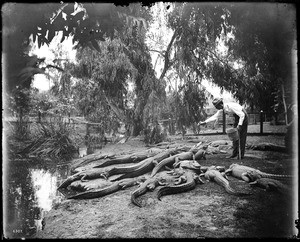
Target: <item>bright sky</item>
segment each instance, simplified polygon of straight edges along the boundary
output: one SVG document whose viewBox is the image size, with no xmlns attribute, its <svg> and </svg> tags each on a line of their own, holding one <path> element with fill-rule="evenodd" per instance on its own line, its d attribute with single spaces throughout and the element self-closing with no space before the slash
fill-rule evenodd
<svg viewBox="0 0 300 242">
<path fill-rule="evenodd" d="M 31 49 L 31 53 L 36 55 L 40 58 L 46 58 L 45 63 L 49 64 L 53 64 L 53 60 L 56 58 L 54 53 L 50 50 L 55 50 L 56 48 L 60 43 L 61 37 L 62 39 L 62 34 L 60 33 L 54 37 L 49 46 L 45 45 L 41 46 L 41 48 L 38 48 L 37 43 L 37 41 L 34 45 L 32 51 Z M 37 88 L 41 91 L 48 91 L 51 86 L 52 82 L 51 78 L 50 81 L 45 75 L 41 74 L 35 74 L 33 82 L 33 86 Z M 66 52 L 66 56 L 62 56 L 58 58 L 63 58 L 68 59 L 71 61 L 75 61 L 76 52 L 73 48 L 72 40 L 71 38 L 67 38 L 61 43 L 63 51 Z"/>
</svg>

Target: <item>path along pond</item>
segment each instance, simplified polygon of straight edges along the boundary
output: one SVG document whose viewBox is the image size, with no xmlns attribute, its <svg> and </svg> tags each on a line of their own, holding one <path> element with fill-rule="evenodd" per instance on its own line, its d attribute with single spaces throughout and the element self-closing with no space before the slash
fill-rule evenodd
<svg viewBox="0 0 300 242">
<path fill-rule="evenodd" d="M 18 160 L 7 160 L 5 166 L 5 174 L 3 174 L 3 223 L 4 237 L 12 239 L 15 238 L 30 238 L 34 236 L 36 232 L 43 229 L 45 214 L 53 208 L 57 204 L 66 198 L 57 189 L 61 182 L 68 177 L 69 173 L 70 162 L 60 164 L 56 160 L 48 161 L 36 159 L 20 159 Z"/>
</svg>

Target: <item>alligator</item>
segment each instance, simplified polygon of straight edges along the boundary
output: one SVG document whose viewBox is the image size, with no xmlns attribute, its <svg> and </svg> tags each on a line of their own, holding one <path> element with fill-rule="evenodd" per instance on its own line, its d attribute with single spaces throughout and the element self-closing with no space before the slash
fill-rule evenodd
<svg viewBox="0 0 300 242">
<path fill-rule="evenodd" d="M 195 188 L 196 184 L 196 182 L 203 183 L 201 184 L 205 183 L 197 176 L 196 176 L 194 172 L 187 170 L 185 170 L 183 176 L 184 177 L 180 176 L 179 181 L 174 185 L 168 185 L 163 187 L 157 192 L 157 196 L 158 200 L 161 200 L 161 197 L 165 195 L 167 195 L 181 193 L 192 190 Z M 180 183 L 182 182 L 182 178 L 184 178 L 185 183 Z"/>
<path fill-rule="evenodd" d="M 228 145 L 229 143 L 229 141 L 227 140 L 215 140 L 217 141 L 213 141 L 209 143 L 208 144 L 208 145 L 213 147 L 217 147 L 221 145 Z"/>
<path fill-rule="evenodd" d="M 158 154 L 162 151 L 158 149 L 154 149 L 156 150 L 151 150 L 151 152 L 143 152 L 139 154 L 137 153 L 130 155 L 126 155 L 110 159 L 101 164 L 95 166 L 92 168 L 99 168 L 103 167 L 117 164 L 136 163 L 143 160 L 156 155 L 157 154 Z"/>
<path fill-rule="evenodd" d="M 209 167 L 210 166 L 204 166 L 200 165 L 197 161 L 193 160 L 183 160 L 178 162 L 176 167 L 174 167 L 175 169 L 178 165 L 181 168 L 188 169 L 192 170 L 199 174 L 202 173 L 206 172 Z M 220 171 L 220 172 L 224 172 L 225 171 L 225 167 L 223 166 L 216 166 L 216 169 Z"/>
<path fill-rule="evenodd" d="M 254 168 L 242 165 L 236 164 L 231 164 L 229 168 L 225 172 L 226 175 L 229 175 L 228 174 L 232 176 L 245 181 L 245 182 L 249 182 L 252 181 L 248 174 L 248 172 L 252 172 L 253 171 L 260 175 L 258 176 L 261 178 L 266 178 L 281 179 L 292 178 L 292 176 L 290 175 L 284 175 L 272 174 L 266 173 Z"/>
<path fill-rule="evenodd" d="M 139 176 L 141 177 L 129 178 L 119 181 L 115 182 L 110 185 L 103 187 L 105 188 L 95 189 L 91 189 L 91 190 L 67 197 L 67 199 L 89 199 L 102 197 L 109 194 L 116 192 L 119 190 L 124 189 L 128 187 L 133 186 L 145 181 L 147 179 L 143 176 Z"/>
<path fill-rule="evenodd" d="M 131 194 L 131 202 L 135 205 L 139 207 L 142 207 L 141 202 L 140 204 L 137 200 L 137 197 L 142 195 L 146 193 L 148 190 L 152 191 L 159 185 L 164 185 L 164 183 L 160 183 L 162 182 L 156 177 L 150 177 L 143 183 L 134 191 Z"/>
<path fill-rule="evenodd" d="M 148 158 L 143 160 L 136 164 L 128 166 L 125 166 L 113 167 L 104 171 L 102 174 L 102 176 L 106 179 L 107 179 L 111 176 L 124 173 L 131 173 L 135 171 L 139 168 L 149 165 L 154 162 L 154 157 L 150 157 Z"/>
<path fill-rule="evenodd" d="M 220 185 L 224 187 L 227 193 L 238 196 L 250 195 L 250 193 L 244 193 L 235 191 L 230 185 L 228 180 L 225 177 L 225 173 L 221 174 L 219 170 L 217 170 L 216 166 L 210 166 L 204 174 L 200 174 L 200 177 L 204 176 L 207 180 L 213 181 Z"/>
<path fill-rule="evenodd" d="M 267 178 L 259 178 L 254 181 L 249 183 L 249 184 L 253 186 L 257 186 L 266 190 L 267 191 L 277 191 L 284 194 L 292 194 L 292 189 L 286 185 L 275 179 Z"/>
<path fill-rule="evenodd" d="M 155 165 L 162 160 L 166 158 L 179 152 L 181 150 L 176 148 L 174 149 L 170 149 L 163 152 L 159 153 L 152 157 L 150 157 L 142 161 L 137 164 L 131 166 L 121 167 L 114 167 L 104 172 L 103 175 L 106 179 L 110 176 L 118 174 L 127 173 L 116 180 L 119 180 L 125 178 L 142 175 L 152 170 Z"/>
<path fill-rule="evenodd" d="M 194 156 L 195 161 L 196 160 L 200 160 L 202 159 L 206 160 L 206 153 L 207 151 L 203 149 L 199 149 L 201 150 L 198 150 Z"/>
<path fill-rule="evenodd" d="M 252 182 L 256 181 L 257 179 L 264 178 L 268 178 L 280 180 L 286 180 L 288 178 L 292 178 L 292 176 L 290 175 L 283 175 L 271 174 L 267 173 L 259 172 L 259 170 L 249 170 L 251 171 L 247 171 L 244 175 L 249 178 L 249 181 Z"/>
<path fill-rule="evenodd" d="M 146 193 L 148 191 L 152 191 L 158 186 L 164 186 L 168 184 L 178 184 L 182 182 L 182 175 L 183 173 L 176 172 L 175 176 L 166 175 L 172 173 L 172 175 L 174 175 L 175 170 L 171 170 L 173 171 L 165 172 L 167 173 L 160 176 L 150 177 L 143 183 L 137 189 L 131 193 L 131 200 L 134 205 L 141 207 L 141 204 L 137 201 L 137 197 L 142 195 Z M 182 170 L 184 169 L 179 169 Z"/>
<path fill-rule="evenodd" d="M 67 187 L 73 182 L 77 180 L 86 181 L 87 179 L 92 180 L 90 179 L 95 179 L 103 177 L 103 173 L 106 171 L 102 168 L 97 168 L 99 169 L 91 169 L 80 172 L 77 173 L 73 175 L 68 177 L 57 189 L 65 188 Z"/>
<path fill-rule="evenodd" d="M 79 180 L 72 182 L 69 186 L 70 189 L 72 190 L 81 192 L 89 190 L 93 188 L 97 188 L 101 186 L 105 185 L 109 182 L 108 181 L 101 180 L 97 180 L 96 184 L 95 182 L 92 183 L 82 182 Z M 61 193 L 61 190 L 60 191 Z"/>
<path fill-rule="evenodd" d="M 156 163 L 156 161 L 154 160 L 149 160 L 149 162 L 144 163 L 140 166 L 134 170 L 132 172 L 123 174 L 120 176 L 116 178 L 111 180 L 112 181 L 116 181 L 121 180 L 127 178 L 131 178 L 139 176 L 147 173 L 151 171 L 154 167 Z"/>
<path fill-rule="evenodd" d="M 115 181 L 120 180 L 126 178 L 130 178 L 139 176 L 147 173 L 151 171 L 156 165 L 157 167 L 158 162 L 165 160 L 163 159 L 168 159 L 167 157 L 171 155 L 169 154 L 175 154 L 181 150 L 176 148 L 175 149 L 167 150 L 166 151 L 156 155 L 157 156 L 154 156 L 152 160 L 150 158 L 148 161 L 144 163 L 140 166 L 133 170 L 129 173 L 126 173 L 117 178 L 116 178 L 111 181 Z"/>
<path fill-rule="evenodd" d="M 177 167 L 190 169 L 200 172 L 201 165 L 197 162 L 194 160 L 181 160 L 183 161 L 179 161 L 176 165 L 175 163 L 173 167 L 175 168 Z"/>
<path fill-rule="evenodd" d="M 169 165 L 173 165 L 173 167 L 176 167 L 180 160 L 185 160 L 194 159 L 194 153 L 191 151 L 187 151 L 189 152 L 183 152 L 179 154 L 174 155 L 164 159 L 157 164 L 152 171 L 151 175 L 149 176 L 154 177 L 157 173 L 157 172 L 163 168 L 164 167 Z"/>
</svg>

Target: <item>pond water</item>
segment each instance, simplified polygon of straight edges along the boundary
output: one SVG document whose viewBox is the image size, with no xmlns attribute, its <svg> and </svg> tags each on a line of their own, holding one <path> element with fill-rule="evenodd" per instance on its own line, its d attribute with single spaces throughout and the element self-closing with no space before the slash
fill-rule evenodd
<svg viewBox="0 0 300 242">
<path fill-rule="evenodd" d="M 69 165 L 65 164 L 59 165 L 54 162 L 49 163 L 42 160 L 20 160 L 16 161 L 10 160 L 8 165 L 6 165 L 5 173 L 3 177 L 4 184 L 3 189 L 3 224 L 4 234 L 6 238 L 30 238 L 39 230 L 43 229 L 43 220 L 46 213 L 57 203 L 61 202 L 64 198 L 64 196 L 56 190 L 60 183 L 68 176 L 69 170 Z"/>
<path fill-rule="evenodd" d="M 13 160 L 3 156 L 3 174 L 2 178 L 3 184 L 3 229 L 5 238 L 33 238 L 37 231 L 42 230 L 43 228 L 45 214 L 53 208 L 57 204 L 65 199 L 64 195 L 56 189 L 70 174 L 70 167 L 71 161 L 63 163 L 54 160 L 32 159 L 23 159 Z M 84 145 L 79 148 L 78 156 L 81 157 L 97 152 L 107 143 L 101 142 L 96 145 L 92 144 Z"/>
</svg>

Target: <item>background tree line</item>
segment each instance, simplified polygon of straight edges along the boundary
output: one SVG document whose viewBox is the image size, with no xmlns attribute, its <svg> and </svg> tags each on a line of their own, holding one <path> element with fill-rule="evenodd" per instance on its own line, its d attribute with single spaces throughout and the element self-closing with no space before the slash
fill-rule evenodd
<svg viewBox="0 0 300 242">
<path fill-rule="evenodd" d="M 32 99 L 32 90 L 31 86 L 34 75 L 40 73 L 57 73 L 52 93 L 61 107 L 76 109 L 90 121 L 102 122 L 105 130 L 114 128 L 120 121 L 126 124 L 128 135 L 139 135 L 149 123 L 162 118 L 171 118 L 176 120 L 178 127 L 193 125 L 206 117 L 204 109 L 209 95 L 201 83 L 204 79 L 209 80 L 224 90 L 230 91 L 242 104 L 246 103 L 254 110 L 286 112 L 288 105 L 295 101 L 293 90 L 296 84 L 292 80 L 293 61 L 292 56 L 295 45 L 295 6 L 291 4 L 269 3 L 191 3 L 177 2 L 164 5 L 166 23 L 171 32 L 168 44 L 147 45 L 146 40 L 149 27 L 154 20 L 150 7 L 139 4 L 131 4 L 127 7 L 117 6 L 113 4 L 74 3 L 56 4 L 52 3 L 31 5 L 6 3 L 3 7 L 3 47 L 5 86 L 6 90 L 14 99 L 15 109 L 21 116 L 30 110 L 29 106 Z M 50 43 L 59 32 L 62 34 L 61 42 L 71 35 L 77 50 L 77 62 L 59 61 L 59 55 L 56 62 L 45 66 L 44 60 L 28 55 L 32 44 L 30 40 L 37 41 L 39 47 Z M 157 52 L 163 63 L 162 71 L 157 78 L 151 60 L 152 52 Z M 223 52 L 219 50 L 220 43 L 224 45 Z M 170 81 L 173 83 L 166 92 L 167 85 Z M 164 36 L 155 40 L 163 42 Z M 174 85 L 175 78 L 179 82 Z"/>
</svg>

